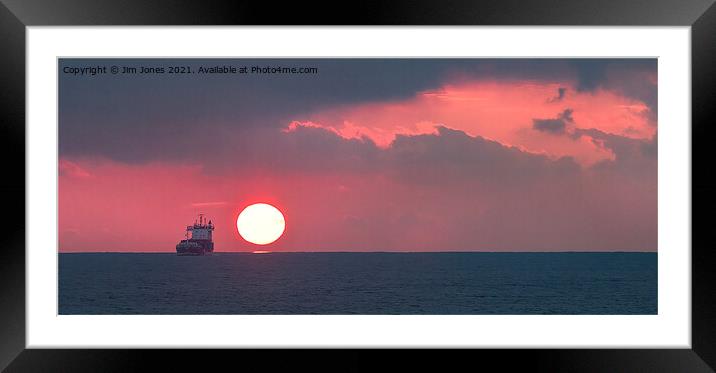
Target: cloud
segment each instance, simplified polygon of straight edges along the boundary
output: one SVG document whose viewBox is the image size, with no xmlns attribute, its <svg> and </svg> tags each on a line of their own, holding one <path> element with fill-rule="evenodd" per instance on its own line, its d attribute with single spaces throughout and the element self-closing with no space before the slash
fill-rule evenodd
<svg viewBox="0 0 716 373">
<path fill-rule="evenodd" d="M 566 94 L 568 88 L 560 87 L 557 90 L 557 96 L 554 97 L 548 100 L 548 102 L 552 103 L 559 102 L 563 100 Z"/>
<path fill-rule="evenodd" d="M 59 176 L 67 176 L 75 178 L 88 178 L 92 175 L 85 169 L 80 166 L 76 163 L 65 159 L 60 159 L 59 164 Z"/>
<path fill-rule="evenodd" d="M 215 207 L 228 205 L 226 201 L 217 201 L 215 202 L 199 202 L 191 203 L 190 207 Z"/>
<path fill-rule="evenodd" d="M 588 138 L 599 143 L 600 146 L 610 150 L 614 153 L 615 157 L 614 161 L 608 162 L 604 161 L 594 165 L 594 168 L 598 170 L 614 170 L 619 172 L 620 174 L 629 175 L 631 179 L 644 178 L 652 181 L 656 184 L 655 178 L 657 170 L 657 146 L 658 136 L 655 135 L 652 139 L 634 139 L 607 133 L 596 129 L 576 129 L 571 136 L 576 139 L 584 138 Z"/>
<path fill-rule="evenodd" d="M 212 199 L 193 203 L 195 209 L 226 202 L 226 208 L 214 209 L 211 218 L 217 224 L 216 243 L 220 251 L 249 250 L 232 227 L 241 207 L 260 200 L 277 205 L 286 215 L 287 235 L 269 249 L 273 251 L 396 250 L 573 250 L 656 250 L 656 171 L 628 157 L 642 141 L 590 130 L 579 134 L 580 138 L 593 138 L 617 149 L 618 158 L 585 169 L 568 156 L 556 159 L 439 125 L 432 134 L 400 135 L 387 147 L 380 147 L 368 138 L 348 139 L 333 131 L 322 127 L 295 126 L 292 130 L 265 132 L 244 143 L 253 148 L 229 156 L 221 168 L 189 167 L 173 163 L 127 164 L 122 162 L 76 159 L 67 160 L 97 176 L 83 180 L 64 174 L 60 177 L 60 225 L 82 225 L 86 235 L 60 234 L 60 250 L 170 250 L 182 234 L 179 228 L 195 217 L 186 210 L 187 196 L 210 195 Z M 120 237 L 118 231 L 101 229 L 120 226 L 135 233 L 132 238 Z M 152 230 L 146 232 L 144 218 L 153 219 Z M 640 162 L 650 161 L 647 145 Z M 637 176 L 632 168 L 637 165 L 643 170 Z"/>
<path fill-rule="evenodd" d="M 295 123 L 283 131 L 265 132 L 238 146 L 240 152 L 225 155 L 224 162 L 203 168 L 213 174 L 223 174 L 227 172 L 238 177 L 247 172 L 278 172 L 288 175 L 384 175 L 409 183 L 424 185 L 450 185 L 454 183 L 475 182 L 494 185 L 509 182 L 524 182 L 545 177 L 557 177 L 561 175 L 576 172 L 579 166 L 572 157 L 549 157 L 543 154 L 530 153 L 522 149 L 441 125 L 435 125 L 429 132 L 417 134 L 398 134 L 388 146 L 379 146 L 367 136 L 346 138 L 340 131 L 319 125 Z"/>
<path fill-rule="evenodd" d="M 573 110 L 569 109 L 566 109 L 555 118 L 549 119 L 533 119 L 533 127 L 535 130 L 552 133 L 558 134 L 565 133 L 566 128 L 568 124 L 574 123 L 574 120 L 572 116 Z"/>
<path fill-rule="evenodd" d="M 427 134 L 412 136 L 399 135 L 387 151 L 392 172 L 406 182 L 433 185 L 442 185 L 453 183 L 477 183 L 485 185 L 526 185 L 544 178 L 558 178 L 578 172 L 579 166 L 572 158 L 566 157 L 552 159 L 544 155 L 531 153 L 477 136 L 471 136 L 462 131 L 439 125 L 437 134 Z"/>
<path fill-rule="evenodd" d="M 417 94 L 414 99 L 343 106 L 306 114 L 293 120 L 332 130 L 344 138 L 368 137 L 381 147 L 385 148 L 400 135 L 431 134 L 438 125 L 460 130 L 471 136 L 479 136 L 531 152 L 544 154 L 556 158 L 570 155 L 585 167 L 599 161 L 611 159 L 611 154 L 590 142 L 584 141 L 576 142 L 553 135 L 569 132 L 573 127 L 595 128 L 608 133 L 635 138 L 651 138 L 657 130 L 643 113 L 647 108 L 644 103 L 601 89 L 591 92 L 577 92 L 567 84 L 534 82 L 494 81 L 469 81 L 456 85 L 447 85 L 439 89 Z M 560 88 L 568 89 L 571 94 L 565 93 L 559 106 L 549 102 Z"/>
<path fill-rule="evenodd" d="M 656 126 L 658 108 L 657 93 L 657 59 L 623 59 L 619 60 L 605 59 L 575 59 L 568 62 L 577 73 L 576 89 L 580 92 L 596 92 L 600 90 L 608 90 L 645 103 L 648 109 L 645 114 L 652 125 Z"/>
<path fill-rule="evenodd" d="M 571 64 L 576 71 L 578 78 L 576 88 L 577 91 L 592 91 L 598 88 L 602 84 L 605 79 L 605 72 L 609 65 L 612 61 L 609 59 L 576 59 L 571 61 Z"/>
<path fill-rule="evenodd" d="M 209 155 L 221 146 L 231 146 L 237 136 L 247 136 L 256 131 L 285 128 L 292 121 L 319 123 L 340 131 L 343 136 L 368 136 L 381 147 L 387 146 L 397 134 L 417 134 L 441 124 L 505 143 L 521 146 L 512 135 L 518 126 L 529 126 L 532 118 L 549 118 L 555 115 L 553 99 L 560 99 L 559 103 L 572 108 L 600 130 L 615 133 L 632 123 L 638 136 L 651 135 L 634 117 L 641 116 L 655 127 L 656 85 L 656 59 L 363 59 L 232 59 L 224 62 L 238 65 L 251 64 L 315 65 L 320 70 L 318 75 L 273 77 L 261 76 L 177 76 L 141 75 L 128 79 L 117 79 L 109 75 L 83 79 L 64 74 L 59 76 L 59 153 L 65 156 L 100 156 L 135 164 L 161 160 L 207 162 Z M 82 59 L 83 64 L 139 64 L 152 67 L 168 63 L 162 59 L 142 60 L 128 59 L 116 60 Z M 170 60 L 193 66 L 216 64 L 215 60 Z M 641 102 L 648 110 L 631 109 L 615 105 L 633 105 Z M 60 59 L 60 67 L 79 63 L 74 59 Z M 201 152 L 186 152 L 187 148 L 213 150 Z M 530 151 L 554 151 L 534 148 Z"/>
</svg>

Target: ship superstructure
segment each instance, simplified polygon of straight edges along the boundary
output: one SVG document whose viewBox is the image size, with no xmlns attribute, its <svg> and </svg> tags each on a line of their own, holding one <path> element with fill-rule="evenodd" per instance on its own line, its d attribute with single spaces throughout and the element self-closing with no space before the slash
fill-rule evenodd
<svg viewBox="0 0 716 373">
<path fill-rule="evenodd" d="M 193 225 L 186 226 L 186 239 L 180 241 L 176 246 L 177 255 L 204 255 L 213 252 L 214 246 L 212 239 L 212 233 L 214 229 L 214 226 L 211 220 L 207 221 L 203 214 L 199 214 Z"/>
</svg>

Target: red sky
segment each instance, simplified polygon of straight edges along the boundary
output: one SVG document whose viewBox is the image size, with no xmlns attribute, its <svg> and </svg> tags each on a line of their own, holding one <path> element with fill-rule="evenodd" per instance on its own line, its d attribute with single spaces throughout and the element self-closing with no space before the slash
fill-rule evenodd
<svg viewBox="0 0 716 373">
<path fill-rule="evenodd" d="M 278 95 L 256 83 L 257 105 L 266 110 L 244 117 L 227 109 L 213 111 L 210 98 L 193 102 L 204 110 L 190 115 L 191 127 L 164 114 L 162 110 L 183 110 L 167 103 L 118 114 L 108 105 L 115 100 L 131 100 L 131 89 L 110 80 L 105 98 L 89 103 L 91 115 L 72 103 L 102 87 L 85 87 L 82 82 L 65 82 L 70 91 L 60 118 L 59 247 L 62 252 L 93 251 L 172 251 L 197 213 L 204 212 L 215 224 L 216 251 L 653 251 L 657 250 L 656 119 L 655 111 L 656 67 L 613 64 L 603 66 L 597 82 L 586 88 L 576 72 L 545 76 L 541 69 L 533 78 L 522 73 L 485 75 L 446 74 L 410 92 L 392 96 L 340 100 L 331 103 L 298 105 L 292 97 L 290 83 Z M 286 233 L 272 245 L 257 246 L 240 239 L 234 223 L 241 208 L 256 202 L 272 203 L 286 215 Z M 123 122 L 144 124 L 112 127 L 103 132 L 89 133 L 102 126 L 104 116 L 121 116 Z M 332 84 L 332 90 L 351 89 L 359 80 Z M 87 131 L 63 132 L 63 125 L 85 128 L 94 127 Z M 226 88 L 203 91 L 226 98 Z M 74 145 L 74 151 L 63 151 L 63 140 Z M 148 82 L 150 88 L 162 92 L 160 82 Z M 95 150 L 79 152 L 97 143 L 103 144 Z"/>
</svg>

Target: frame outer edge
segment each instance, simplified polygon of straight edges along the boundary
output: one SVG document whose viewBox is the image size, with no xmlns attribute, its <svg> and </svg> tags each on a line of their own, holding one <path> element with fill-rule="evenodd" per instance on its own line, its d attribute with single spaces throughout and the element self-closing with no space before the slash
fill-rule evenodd
<svg viewBox="0 0 716 373">
<path fill-rule="evenodd" d="M 352 3 L 299 1 L 281 2 L 279 7 L 274 2 L 218 0 L 209 3 L 196 1 L 154 0 L 150 2 L 134 0 L 117 1 L 109 0 L 70 0 L 58 1 L 36 0 L 2 0 L 24 24 L 35 26 L 86 25 L 517 25 L 584 25 L 593 26 L 604 25 L 615 26 L 692 25 L 714 0 L 483 0 L 398 0 L 386 1 L 366 0 Z"/>
<path fill-rule="evenodd" d="M 716 70 L 712 65 L 716 59 L 716 8 L 712 0 L 704 1 L 692 1 L 682 7 L 689 9 L 673 16 L 668 24 L 692 24 L 692 199 L 699 197 L 699 205 L 694 205 L 692 266 L 693 306 L 692 322 L 693 350 L 702 360 L 713 368 L 716 364 L 716 306 L 713 264 L 714 252 L 698 232 L 706 232 L 708 222 L 695 220 L 697 213 L 703 217 L 716 206 L 716 183 L 706 180 L 709 164 L 709 141 L 713 136 Z M 26 0 L 25 6 L 20 1 L 3 0 L 4 3 L 12 2 L 14 13 L 0 3 L 0 45 L 4 53 L 0 61 L 0 108 L 0 127 L 7 143 L 12 145 L 1 148 L 5 159 L 18 159 L 25 156 L 25 22 L 32 24 L 149 24 L 154 23 L 171 24 L 172 21 L 154 22 L 160 15 L 155 14 L 145 18 L 126 13 L 110 15 L 95 8 L 88 14 L 71 5 L 61 14 L 54 14 L 34 1 Z M 16 219 L 0 252 L 0 282 L 3 288 L 0 298 L 0 336 L 0 368 L 6 367 L 25 347 L 25 254 L 24 199 L 8 198 L 5 202 L 10 205 L 10 210 L 23 210 L 23 218 L 20 225 Z M 8 173 L 19 177 L 6 178 L 0 186 L 1 190 L 12 197 L 25 192 L 25 167 L 14 163 Z M 378 13 L 378 23 L 384 23 L 386 19 L 397 18 L 398 24 L 416 23 L 416 14 L 402 16 L 382 7 Z M 489 13 L 462 24 L 499 24 L 505 17 Z M 174 23 L 181 24 L 190 11 L 174 9 L 179 16 L 172 16 Z M 635 24 L 652 25 L 665 24 L 658 21 L 659 17 L 636 20 Z M 550 16 L 536 14 L 533 22 L 556 25 L 561 22 L 549 22 Z M 450 24 L 443 13 L 436 21 L 422 20 L 424 24 Z M 628 24 L 623 16 L 614 16 L 618 19 L 600 24 Z M 195 24 L 210 23 L 211 17 L 196 17 Z M 687 16 L 693 16 L 699 9 L 707 9 L 690 22 L 684 22 Z M 595 15 L 593 20 L 583 24 L 599 24 L 604 15 Z M 219 18 L 218 24 L 229 24 L 240 20 Z M 569 17 L 570 9 L 558 15 L 562 19 Z M 453 15 L 459 25 L 465 17 Z M 574 19 L 574 24 L 578 24 L 583 15 Z M 238 18 L 251 17 L 252 11 Z M 635 19 L 633 12 L 625 18 Z M 116 17 L 125 17 L 123 22 Z"/>
<path fill-rule="evenodd" d="M 692 349 L 713 369 L 716 365 L 716 279 L 714 266 L 716 262 L 711 235 L 705 234 L 713 230 L 711 222 L 713 212 L 716 207 L 716 182 L 713 178 L 713 152 L 713 140 L 716 135 L 714 120 L 716 116 L 716 34 L 716 4 L 712 4 L 692 26 L 691 32 L 692 56 L 692 243 Z"/>
<path fill-rule="evenodd" d="M 6 367 L 25 347 L 25 174 L 25 162 L 18 161 L 25 158 L 25 26 L 4 4 L 0 4 L 0 46 L 2 53 L 0 60 L 0 135 L 4 142 L 0 149 L 1 159 L 6 160 L 0 186 L 0 193 L 7 197 L 3 199 L 3 207 L 11 212 L 2 214 L 2 225 L 6 228 L 0 249 L 0 285 L 3 289 L 0 293 L 0 356 L 0 368 Z"/>
</svg>

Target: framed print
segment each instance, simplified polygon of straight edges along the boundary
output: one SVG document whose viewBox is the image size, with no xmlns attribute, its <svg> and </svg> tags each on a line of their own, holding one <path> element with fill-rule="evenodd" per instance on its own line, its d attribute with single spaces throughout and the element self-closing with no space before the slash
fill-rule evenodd
<svg viewBox="0 0 716 373">
<path fill-rule="evenodd" d="M 473 356 L 540 370 L 712 371 L 714 365 L 712 255 L 703 236 L 705 211 L 712 206 L 707 172 L 712 102 L 715 9 L 711 2 L 654 3 L 648 17 L 634 4 L 558 4 L 537 1 L 514 7 L 506 1 L 486 12 L 479 5 L 456 3 L 448 14 L 435 4 L 383 5 L 334 18 L 288 7 L 270 20 L 257 6 L 217 5 L 210 16 L 197 6 L 127 10 L 126 4 L 68 6 L 41 2 L 7 3 L 2 10 L 5 49 L 3 115 L 8 141 L 6 193 L 26 198 L 8 197 L 8 247 L 3 254 L 3 364 L 10 370 L 132 370 L 147 355 L 186 369 L 177 357 L 192 347 L 200 355 L 228 357 L 232 348 L 470 348 Z M 365 352 L 339 351 L 347 369 L 361 369 Z"/>
</svg>

